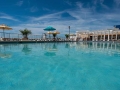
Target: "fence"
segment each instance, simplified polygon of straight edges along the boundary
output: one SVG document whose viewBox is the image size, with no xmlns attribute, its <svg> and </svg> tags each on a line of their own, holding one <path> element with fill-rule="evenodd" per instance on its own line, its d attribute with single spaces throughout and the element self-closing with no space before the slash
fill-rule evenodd
<svg viewBox="0 0 120 90">
<path fill-rule="evenodd" d="M 0 39 L 1 37 L 4 41 L 17 40 L 22 40 L 23 36 L 22 34 L 14 33 L 6 33 L 0 32 Z M 43 34 L 40 35 L 36 35 L 32 34 L 28 35 L 29 40 L 36 40 L 45 39 L 45 38 L 47 39 L 53 39 L 53 37 L 51 35 L 50 38 L 49 37 L 49 35 L 46 36 L 46 38 L 44 32 Z M 65 39 L 65 37 L 57 37 L 55 38 Z"/>
<path fill-rule="evenodd" d="M 22 34 L 14 33 L 6 33 L 0 32 L 0 37 L 4 39 L 17 39 L 18 40 L 23 38 L 23 35 Z M 43 38 L 43 35 L 34 35 L 32 34 L 27 36 L 29 37 L 27 38 L 32 39 L 39 39 Z"/>
</svg>

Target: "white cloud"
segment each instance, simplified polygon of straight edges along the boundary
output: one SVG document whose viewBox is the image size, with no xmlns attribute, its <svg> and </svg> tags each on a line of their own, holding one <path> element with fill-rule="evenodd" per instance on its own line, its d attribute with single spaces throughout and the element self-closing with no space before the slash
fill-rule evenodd
<svg viewBox="0 0 120 90">
<path fill-rule="evenodd" d="M 30 8 L 30 11 L 33 12 L 37 12 L 38 10 L 39 9 L 35 6 L 34 6 Z"/>
<path fill-rule="evenodd" d="M 32 32 L 36 34 L 36 33 L 41 34 L 39 33 L 44 33 L 44 30 L 43 30 L 45 27 L 50 25 L 54 27 L 59 31 L 64 34 L 67 33 L 68 33 L 68 26 L 71 26 L 71 32 L 74 32 L 75 34 L 75 31 L 80 30 L 97 30 L 102 29 L 113 28 L 113 25 L 119 24 L 120 20 L 119 19 L 120 13 L 116 10 L 119 8 L 114 8 L 113 12 L 109 12 L 110 10 L 107 6 L 102 3 L 105 1 L 101 0 L 101 1 L 96 0 L 95 2 L 94 0 L 94 5 L 91 7 L 87 7 L 85 8 L 81 2 L 77 2 L 76 4 L 77 8 L 66 10 L 54 13 L 48 14 L 43 16 L 35 17 L 30 17 L 28 18 L 29 20 L 25 22 L 24 23 L 19 25 L 15 28 L 14 29 L 18 30 L 23 28 L 27 28 L 32 30 Z M 101 13 L 96 11 L 96 7 L 97 3 L 99 3 L 99 5 L 107 10 L 109 11 L 107 12 L 105 12 Z M 63 19 L 62 14 L 66 13 L 66 12 L 72 17 L 76 18 L 71 20 L 69 19 Z M 94 8 L 94 12 L 93 10 Z"/>
<path fill-rule="evenodd" d="M 104 0 L 100 0 L 100 3 L 103 8 L 108 9 L 110 8 L 106 5 L 102 3 L 104 3 Z"/>
<path fill-rule="evenodd" d="M 42 21 L 46 20 L 44 21 L 54 19 L 59 19 L 61 14 L 65 11 L 61 11 L 63 12 L 59 12 L 46 15 L 38 17 L 29 17 L 30 21 L 37 21 L 44 20 Z"/>
<path fill-rule="evenodd" d="M 118 8 L 119 6 L 120 8 L 120 0 L 114 0 L 114 1 Z"/>
<path fill-rule="evenodd" d="M 44 11 L 51 11 L 51 10 L 47 8 L 43 8 Z"/>
<path fill-rule="evenodd" d="M 93 4 L 96 5 L 97 5 L 98 0 L 93 0 Z"/>
<path fill-rule="evenodd" d="M 83 8 L 83 3 L 79 2 L 76 2 L 76 4 L 80 9 Z"/>
<path fill-rule="evenodd" d="M 4 13 L 0 13 L 0 18 L 5 19 L 11 20 L 14 21 L 18 21 L 20 20 L 16 19 L 13 17 Z"/>
<path fill-rule="evenodd" d="M 23 5 L 23 1 L 21 1 L 23 0 L 19 1 L 15 4 L 18 6 L 22 6 Z"/>
<path fill-rule="evenodd" d="M 68 1 L 66 1 L 64 2 L 68 4 L 68 5 L 72 6 L 72 2 Z"/>
</svg>

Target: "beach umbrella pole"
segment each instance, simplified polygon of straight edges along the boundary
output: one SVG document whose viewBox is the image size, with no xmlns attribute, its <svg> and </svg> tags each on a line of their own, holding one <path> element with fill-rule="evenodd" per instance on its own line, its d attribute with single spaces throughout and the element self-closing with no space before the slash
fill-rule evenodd
<svg viewBox="0 0 120 90">
<path fill-rule="evenodd" d="M 5 35 L 4 30 L 10 30 L 13 29 L 9 27 L 3 24 L 4 25 L 0 25 L 0 29 L 2 29 L 3 31 L 3 36 L 1 37 L 5 38 Z"/>
</svg>

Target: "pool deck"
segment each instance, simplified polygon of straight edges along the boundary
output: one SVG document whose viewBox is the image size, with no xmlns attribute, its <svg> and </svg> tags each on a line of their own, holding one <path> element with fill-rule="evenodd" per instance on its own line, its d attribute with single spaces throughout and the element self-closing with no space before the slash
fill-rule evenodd
<svg viewBox="0 0 120 90">
<path fill-rule="evenodd" d="M 77 42 L 75 41 L 0 41 L 0 45 L 1 44 L 14 43 L 45 43 L 58 42 Z"/>
<path fill-rule="evenodd" d="M 56 43 L 61 42 L 99 42 L 102 43 L 100 42 L 105 43 L 103 42 L 108 43 L 106 42 L 115 43 L 120 43 L 120 41 L 0 41 L 0 44 L 4 44 L 15 43 L 53 43 L 58 42 Z"/>
</svg>

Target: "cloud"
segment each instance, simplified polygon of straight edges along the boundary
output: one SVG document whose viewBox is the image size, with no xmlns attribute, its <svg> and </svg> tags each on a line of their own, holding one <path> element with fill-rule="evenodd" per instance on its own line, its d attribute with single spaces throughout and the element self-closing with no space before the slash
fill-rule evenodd
<svg viewBox="0 0 120 90">
<path fill-rule="evenodd" d="M 120 0 L 114 0 L 114 1 L 118 8 L 119 6 L 120 8 Z"/>
<path fill-rule="evenodd" d="M 22 6 L 23 5 L 23 1 L 21 1 L 23 0 L 19 1 L 15 4 L 18 6 Z"/>
<path fill-rule="evenodd" d="M 47 8 L 43 8 L 44 11 L 51 11 L 51 10 Z"/>
<path fill-rule="evenodd" d="M 35 6 L 34 6 L 30 8 L 30 11 L 33 12 L 37 12 L 38 10 L 39 9 Z"/>
<path fill-rule="evenodd" d="M 38 17 L 29 17 L 30 21 L 35 22 L 33 21 L 38 21 L 42 20 L 45 21 L 43 20 L 47 21 L 51 21 L 56 19 L 60 19 L 60 16 L 64 11 L 60 12 L 59 12 L 46 15 Z"/>
<path fill-rule="evenodd" d="M 72 6 L 72 2 L 68 1 L 65 1 L 65 3 L 71 6 Z"/>
<path fill-rule="evenodd" d="M 94 5 L 97 5 L 98 1 L 99 0 L 94 0 L 92 1 Z"/>
<path fill-rule="evenodd" d="M 76 2 L 77 7 L 81 9 L 83 7 L 83 3 L 79 2 Z"/>
<path fill-rule="evenodd" d="M 102 3 L 104 3 L 104 0 L 100 0 L 100 3 L 103 8 L 108 9 L 110 8 L 106 5 Z"/>
<path fill-rule="evenodd" d="M 14 21 L 19 21 L 19 20 L 11 16 L 4 13 L 0 13 L 0 18 L 5 19 L 11 20 Z"/>
<path fill-rule="evenodd" d="M 94 0 L 96 1 L 92 2 L 94 4 L 90 7 L 86 7 L 85 8 L 84 3 L 78 2 L 76 2 L 76 8 L 69 9 L 45 15 L 37 17 L 29 17 L 27 21 L 19 25 L 14 29 L 26 28 L 31 29 L 33 33 L 40 33 L 38 34 L 44 33 L 44 30 L 43 30 L 45 27 L 50 25 L 54 27 L 59 31 L 64 34 L 68 33 L 68 26 L 71 26 L 71 32 L 75 33 L 75 31 L 84 30 L 100 30 L 109 28 L 113 28 L 113 25 L 119 24 L 120 20 L 119 19 L 120 13 L 117 7 L 110 9 L 107 5 L 103 4 L 104 0 Z M 74 19 L 69 19 L 66 17 L 61 16 L 65 13 L 68 13 L 71 18 L 74 17 Z M 101 12 L 97 11 L 98 4 L 99 4 L 99 8 L 105 9 L 108 11 L 105 11 Z M 113 10 L 112 11 L 112 12 L 109 11 Z"/>
</svg>

